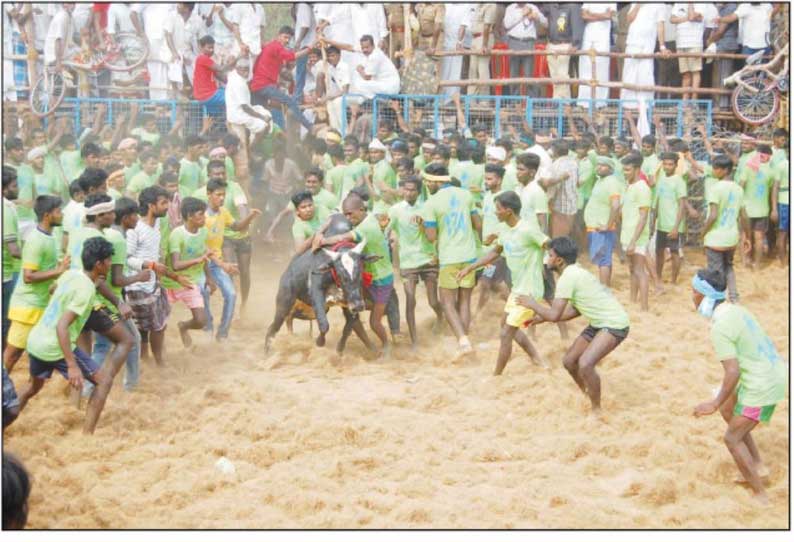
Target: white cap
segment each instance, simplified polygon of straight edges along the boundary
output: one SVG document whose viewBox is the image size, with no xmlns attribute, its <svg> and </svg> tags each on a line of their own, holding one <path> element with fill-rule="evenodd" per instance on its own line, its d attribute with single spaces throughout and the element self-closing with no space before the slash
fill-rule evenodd
<svg viewBox="0 0 794 542">
<path fill-rule="evenodd" d="M 46 156 L 47 153 L 46 146 L 40 146 L 32 148 L 27 155 L 27 160 L 30 161 L 37 159 L 37 158 Z"/>
<path fill-rule="evenodd" d="M 386 147 L 379 139 L 375 138 L 369 144 L 368 149 L 370 150 L 381 151 L 385 152 L 387 149 Z"/>
<path fill-rule="evenodd" d="M 495 159 L 502 162 L 506 159 L 506 151 L 503 147 L 493 146 L 489 146 L 486 150 L 486 158 L 490 158 Z"/>
</svg>

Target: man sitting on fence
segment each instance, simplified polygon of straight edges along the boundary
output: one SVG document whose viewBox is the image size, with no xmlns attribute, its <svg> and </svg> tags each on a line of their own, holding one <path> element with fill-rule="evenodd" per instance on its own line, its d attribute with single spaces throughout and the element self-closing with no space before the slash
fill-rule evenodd
<svg viewBox="0 0 794 542">
<path fill-rule="evenodd" d="M 356 65 L 352 73 L 351 94 L 363 95 L 365 99 L 371 99 L 377 94 L 397 94 L 400 89 L 400 76 L 392 61 L 379 49 L 375 48 L 374 37 L 365 34 L 360 41 L 360 50 L 364 59 L 363 63 Z M 324 40 L 342 50 L 354 51 L 352 47 L 348 45 Z"/>
<path fill-rule="evenodd" d="M 325 104 L 328 112 L 328 116 L 331 127 L 337 130 L 341 130 L 342 120 L 342 106 L 343 96 L 348 93 L 351 81 L 351 70 L 348 64 L 341 60 L 341 53 L 339 48 L 332 46 L 326 49 L 327 62 L 323 61 L 317 63 L 313 69 L 317 82 L 316 93 L 318 97 L 317 105 Z"/>
<path fill-rule="evenodd" d="M 232 131 L 237 133 L 241 140 L 246 142 L 250 148 L 255 147 L 265 134 L 271 133 L 271 113 L 261 105 L 252 106 L 250 91 L 248 87 L 247 79 L 251 61 L 244 57 L 239 57 L 236 62 L 234 70 L 229 72 L 226 90 L 226 116 Z M 244 129 L 247 129 L 250 135 L 250 139 L 245 139 Z"/>
</svg>

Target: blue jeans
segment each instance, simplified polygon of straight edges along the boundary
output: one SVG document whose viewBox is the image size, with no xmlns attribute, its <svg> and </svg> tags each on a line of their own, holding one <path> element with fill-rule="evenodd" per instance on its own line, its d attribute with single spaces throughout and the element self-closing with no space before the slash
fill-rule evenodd
<svg viewBox="0 0 794 542">
<path fill-rule="evenodd" d="M 2 282 L 2 346 L 4 350 L 5 347 L 7 336 L 10 326 L 10 322 L 8 319 L 8 313 L 10 300 L 19 274 L 15 272 L 10 280 Z"/>
<path fill-rule="evenodd" d="M 312 123 L 307 119 L 303 115 L 299 108 L 297 99 L 289 96 L 283 92 L 275 85 L 270 85 L 253 92 L 253 100 L 256 105 L 265 105 L 266 100 L 271 99 L 283 104 L 287 105 L 290 111 L 297 120 L 308 130 L 312 128 Z"/>
<path fill-rule="evenodd" d="M 221 323 L 218 330 L 217 338 L 226 338 L 228 335 L 234 311 L 236 300 L 236 293 L 233 281 L 229 275 L 220 267 L 215 263 L 211 261 L 208 265 L 208 270 L 221 292 L 224 301 L 223 306 Z M 204 300 L 207 323 L 205 329 L 207 331 L 213 331 L 213 319 L 210 306 L 210 295 L 209 288 L 204 284 L 201 290 Z"/>
<path fill-rule="evenodd" d="M 205 109 L 208 116 L 222 116 L 225 110 L 225 87 L 220 87 L 209 99 L 199 102 Z"/>
<path fill-rule="evenodd" d="M 751 48 L 746 46 L 742 46 L 741 53 L 743 55 L 751 55 L 759 51 L 764 51 L 764 55 L 771 55 L 771 47 L 759 48 Z"/>
<path fill-rule="evenodd" d="M 139 379 L 139 367 L 141 338 L 140 333 L 135 325 L 134 320 L 130 319 L 121 321 L 133 338 L 133 345 L 127 357 L 126 364 L 126 371 L 123 383 L 126 391 L 130 391 L 137 386 Z M 105 360 L 113 345 L 112 341 L 102 334 L 96 333 L 95 338 L 92 355 L 92 359 L 97 365 L 101 366 Z"/>
<path fill-rule="evenodd" d="M 300 101 L 305 86 L 307 69 L 308 55 L 300 57 L 296 61 L 296 67 L 295 88 L 293 96 L 294 99 Z"/>
</svg>

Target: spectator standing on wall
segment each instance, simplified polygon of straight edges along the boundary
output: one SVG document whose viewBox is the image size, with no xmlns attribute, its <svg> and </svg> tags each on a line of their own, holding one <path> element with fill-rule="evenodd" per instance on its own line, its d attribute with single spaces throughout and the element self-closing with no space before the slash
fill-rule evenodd
<svg viewBox="0 0 794 542">
<path fill-rule="evenodd" d="M 582 8 L 582 17 L 586 23 L 581 48 L 586 51 L 592 49 L 598 52 L 610 52 L 611 18 L 616 12 L 616 3 L 585 3 Z M 579 100 L 578 105 L 582 107 L 590 107 L 590 99 L 603 100 L 608 98 L 609 91 L 607 87 L 599 86 L 595 88 L 595 96 L 591 95 L 591 86 L 582 84 L 579 88 L 578 95 Z M 609 82 L 609 76 L 610 56 L 595 56 L 595 79 L 599 82 Z M 591 80 L 593 72 L 592 62 L 589 55 L 579 55 L 579 78 Z M 605 107 L 606 101 L 594 103 L 595 107 Z"/>
<path fill-rule="evenodd" d="M 317 83 L 317 105 L 325 104 L 328 112 L 330 126 L 341 132 L 342 122 L 342 104 L 343 96 L 349 93 L 352 75 L 350 66 L 342 60 L 339 48 L 332 46 L 327 48 L 327 63 L 321 61 L 315 65 L 314 70 Z"/>
<path fill-rule="evenodd" d="M 665 11 L 663 4 L 647 4 L 633 3 L 630 8 L 627 17 L 629 24 L 625 52 L 629 54 L 652 54 L 658 38 L 659 49 L 662 54 L 668 53 L 665 43 L 664 25 Z M 650 58 L 646 59 L 625 58 L 622 79 L 623 84 L 647 86 L 654 86 L 654 59 Z M 652 100 L 654 96 L 653 91 L 638 91 L 622 88 L 620 95 L 621 100 L 630 100 L 624 107 L 635 108 L 639 106 L 633 100 Z"/>
<path fill-rule="evenodd" d="M 673 7 L 670 21 L 676 25 L 676 48 L 679 53 L 703 53 L 703 36 L 705 28 L 704 21 L 704 5 L 691 3 L 676 3 Z M 702 57 L 683 57 L 678 59 L 682 79 L 681 86 L 685 88 L 699 88 L 701 79 Z M 683 93 L 682 100 L 697 99 L 697 93 Z"/>
<path fill-rule="evenodd" d="M 581 14 L 581 6 L 561 2 L 548 5 L 548 38 L 547 51 L 558 53 L 547 55 L 547 60 L 550 77 L 554 79 L 562 79 L 569 78 L 570 51 L 581 48 L 584 23 Z M 570 84 L 554 84 L 553 89 L 553 98 L 571 98 Z"/>
<path fill-rule="evenodd" d="M 709 37 L 706 44 L 707 48 L 716 42 L 716 52 L 735 54 L 741 49 L 738 40 L 738 21 L 728 22 L 719 22 L 716 30 Z M 712 86 L 719 89 L 722 85 L 722 81 L 734 73 L 739 67 L 740 62 L 734 59 L 716 59 L 713 63 Z M 737 3 L 718 3 L 717 8 L 720 19 L 732 14 L 737 10 Z M 718 95 L 716 99 L 719 108 L 725 110 L 730 108 L 730 95 Z"/>
<path fill-rule="evenodd" d="M 298 3 L 292 5 L 293 16 L 295 20 L 295 49 L 299 50 L 304 47 L 308 47 L 315 42 L 316 38 L 314 13 L 310 4 L 306 3 Z M 300 57 L 296 61 L 295 76 L 295 85 L 293 93 L 293 97 L 300 100 L 306 83 L 308 55 Z"/>
<path fill-rule="evenodd" d="M 317 26 L 317 33 L 331 41 L 349 46 L 350 49 L 339 47 L 342 52 L 342 60 L 350 65 L 354 65 L 357 56 L 352 49 L 355 42 L 355 34 L 353 26 L 353 8 L 352 4 L 342 4 L 316 4 L 314 7 Z"/>
<path fill-rule="evenodd" d="M 166 22 L 171 15 L 171 6 L 167 4 L 145 3 L 139 3 L 132 6 L 131 19 L 137 33 L 148 41 L 149 47 L 149 54 L 147 60 L 147 69 L 149 76 L 149 98 L 153 100 L 166 100 L 169 96 L 168 73 L 167 58 L 163 57 L 163 47 L 167 47 L 164 35 L 164 29 Z M 169 58 L 171 51 L 167 51 Z"/>
<path fill-rule="evenodd" d="M 448 3 L 445 8 L 443 27 L 444 39 L 443 51 L 450 51 L 463 50 L 466 46 L 465 41 L 466 29 L 471 26 L 475 7 L 470 3 Z M 440 80 L 459 80 L 462 76 L 463 56 L 443 56 L 441 62 L 441 71 Z M 443 92 L 448 96 L 460 95 L 460 87 L 444 87 Z"/>
<path fill-rule="evenodd" d="M 473 36 L 472 45 L 472 51 L 478 55 L 470 58 L 469 79 L 490 79 L 490 52 L 494 42 L 494 27 L 497 21 L 496 17 L 497 7 L 495 3 L 478 4 L 474 15 L 472 29 Z M 483 95 L 490 95 L 489 86 L 481 84 L 477 85 L 471 84 L 468 88 L 468 95 L 478 94 Z"/>
<path fill-rule="evenodd" d="M 219 12 L 222 22 L 232 29 L 237 45 L 232 52 L 235 56 L 240 55 L 251 58 L 252 62 L 256 60 L 262 49 L 266 19 L 263 7 L 257 3 L 234 2 L 226 9 Z"/>
<path fill-rule="evenodd" d="M 236 46 L 235 37 L 232 31 L 231 25 L 227 26 L 223 21 L 220 15 L 223 12 L 228 22 L 228 8 L 223 3 L 207 4 L 201 3 L 197 5 L 198 14 L 204 22 L 203 32 L 201 36 L 208 34 L 213 37 L 215 44 L 214 59 L 219 64 L 227 64 L 233 55 L 233 52 Z"/>
<path fill-rule="evenodd" d="M 506 39 L 509 50 L 528 51 L 534 50 L 537 37 L 537 26 L 546 28 L 548 24 L 547 18 L 533 4 L 523 3 L 513 3 L 507 6 L 503 22 L 506 33 Z M 527 77 L 532 77 L 534 69 L 534 56 L 510 56 L 510 77 Z M 527 94 L 531 97 L 539 97 L 537 86 L 530 86 L 527 90 Z M 520 85 L 514 85 L 510 91 L 510 95 L 520 95 Z"/>
<path fill-rule="evenodd" d="M 766 51 L 766 55 L 770 53 L 769 38 L 771 23 L 772 6 L 768 3 L 740 3 L 734 13 L 719 18 L 714 22 L 721 23 L 731 23 L 739 20 L 741 30 L 742 54 L 749 55 L 762 50 Z"/>
</svg>

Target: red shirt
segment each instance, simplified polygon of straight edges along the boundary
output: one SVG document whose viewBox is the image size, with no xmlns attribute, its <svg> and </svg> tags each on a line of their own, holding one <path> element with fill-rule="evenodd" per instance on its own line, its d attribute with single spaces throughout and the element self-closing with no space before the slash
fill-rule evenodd
<svg viewBox="0 0 794 542">
<path fill-rule="evenodd" d="M 640 171 L 638 174 L 639 181 L 640 180 L 646 183 L 649 187 L 653 188 L 653 187 L 650 182 L 650 181 L 644 172 Z"/>
<path fill-rule="evenodd" d="M 196 58 L 194 72 L 194 99 L 201 101 L 207 100 L 213 96 L 217 90 L 218 86 L 212 69 L 213 61 L 211 57 L 201 54 Z"/>
<path fill-rule="evenodd" d="M 254 65 L 252 79 L 250 83 L 250 90 L 256 91 L 267 86 L 277 85 L 279 73 L 282 66 L 285 62 L 289 62 L 295 60 L 295 52 L 286 48 L 276 39 L 274 39 L 263 47 L 259 56 Z"/>
<path fill-rule="evenodd" d="M 102 29 L 106 29 L 107 25 L 107 14 L 111 3 L 98 2 L 93 4 L 92 9 L 93 12 L 99 13 L 100 21 L 100 25 Z"/>
</svg>

